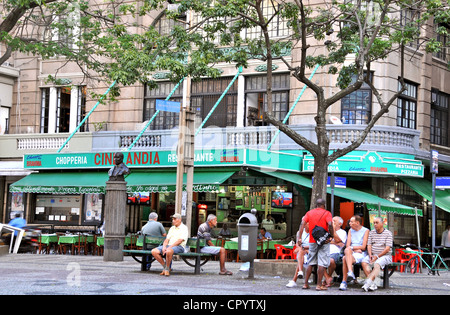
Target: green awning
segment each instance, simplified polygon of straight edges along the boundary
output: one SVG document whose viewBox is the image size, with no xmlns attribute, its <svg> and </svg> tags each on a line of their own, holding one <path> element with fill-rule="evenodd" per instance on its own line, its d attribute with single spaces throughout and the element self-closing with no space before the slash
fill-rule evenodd
<svg viewBox="0 0 450 315">
<path fill-rule="evenodd" d="M 136 192 L 176 192 L 176 171 L 171 170 L 167 171 L 154 171 L 150 170 L 148 171 L 132 171 L 131 174 L 126 177 L 127 186 L 127 190 L 129 193 Z M 193 189 L 194 192 L 215 191 L 219 189 L 219 185 L 221 184 L 234 174 L 235 170 L 219 170 L 215 169 L 211 170 L 205 169 L 201 169 L 197 170 L 194 170 Z M 187 175 L 185 173 L 182 181 L 186 184 Z"/>
<path fill-rule="evenodd" d="M 10 192 L 40 193 L 65 194 L 105 193 L 106 182 L 109 178 L 107 172 L 46 172 L 42 173 L 33 173 L 10 185 Z M 134 170 L 124 179 L 127 183 L 127 190 L 129 193 L 138 192 L 174 192 L 176 189 L 176 171 L 149 171 Z M 194 171 L 194 182 L 193 191 L 197 192 L 206 191 L 215 191 L 219 189 L 219 185 L 234 174 L 234 170 L 215 170 L 202 169 L 198 171 Z M 186 174 L 184 174 L 184 183 L 186 183 Z"/>
<path fill-rule="evenodd" d="M 105 183 L 108 179 L 108 174 L 105 172 L 48 172 L 43 173 L 33 173 L 10 185 L 10 192 L 38 193 L 63 194 L 74 194 L 97 193 L 105 193 Z"/>
<path fill-rule="evenodd" d="M 350 188 L 335 188 L 334 191 L 335 196 L 347 199 L 356 202 L 365 203 L 368 209 L 373 210 L 378 210 L 378 204 L 380 204 L 380 210 L 382 211 L 408 215 L 415 215 L 415 211 L 414 208 L 400 204 L 384 199 L 373 194 Z M 269 172 L 258 170 L 259 172 L 291 182 L 308 188 L 312 188 L 312 179 L 299 174 L 282 172 Z M 423 216 L 422 210 L 418 210 L 418 216 Z M 327 192 L 331 195 L 331 188 L 327 188 Z"/>
<path fill-rule="evenodd" d="M 412 178 L 406 178 L 402 177 L 401 180 L 404 182 L 420 195 L 424 198 L 431 202 L 432 202 L 432 183 L 426 179 Z M 435 189 L 435 202 L 438 207 L 445 211 L 450 212 L 450 192 L 447 190 L 443 190 Z"/>
</svg>

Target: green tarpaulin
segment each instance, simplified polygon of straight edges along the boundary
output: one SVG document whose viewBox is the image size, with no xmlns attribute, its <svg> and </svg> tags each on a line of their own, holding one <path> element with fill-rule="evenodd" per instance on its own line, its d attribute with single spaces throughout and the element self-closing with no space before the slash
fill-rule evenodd
<svg viewBox="0 0 450 315">
<path fill-rule="evenodd" d="M 107 172 L 45 172 L 41 173 L 33 173 L 14 183 L 10 187 L 10 192 L 40 193 L 63 194 L 104 193 L 108 176 Z M 129 193 L 138 192 L 174 192 L 176 189 L 176 171 L 133 171 L 124 179 L 127 183 L 127 190 Z M 215 169 L 211 170 L 205 168 L 194 172 L 194 182 L 193 191 L 215 191 L 219 189 L 219 185 L 234 174 L 235 170 L 219 170 Z M 186 183 L 186 173 L 184 176 L 184 183 Z"/>
<path fill-rule="evenodd" d="M 432 200 L 432 183 L 426 179 L 410 178 L 400 178 L 404 182 L 420 195 L 424 198 L 431 202 Z M 435 189 L 435 198 L 436 206 L 450 213 L 450 192 L 447 190 L 443 190 Z"/>
<path fill-rule="evenodd" d="M 378 210 L 378 204 L 380 204 L 380 210 L 383 211 L 407 215 L 415 215 L 415 211 L 414 208 L 400 204 L 384 199 L 373 194 L 350 188 L 335 188 L 334 191 L 335 196 L 347 199 L 356 202 L 365 203 L 368 209 L 373 210 Z M 258 170 L 262 173 L 288 181 L 308 188 L 312 188 L 312 179 L 299 174 L 282 172 L 269 172 Z M 418 210 L 418 215 L 423 216 L 422 210 Z M 328 187 L 327 191 L 330 195 L 332 189 Z"/>
</svg>

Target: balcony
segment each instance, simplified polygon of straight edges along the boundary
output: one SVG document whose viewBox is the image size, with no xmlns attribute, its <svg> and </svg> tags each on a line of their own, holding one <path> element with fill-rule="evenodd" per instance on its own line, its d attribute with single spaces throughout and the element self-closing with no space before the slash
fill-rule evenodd
<svg viewBox="0 0 450 315">
<path fill-rule="evenodd" d="M 212 148 L 230 147 L 237 148 L 241 147 L 267 150 L 268 146 L 276 135 L 277 129 L 271 126 L 247 127 L 207 128 L 197 135 L 194 146 L 198 149 L 203 148 L 207 149 Z M 385 126 L 376 126 L 371 131 L 364 142 L 357 150 L 369 150 L 389 152 L 400 152 L 406 154 L 418 155 L 420 131 L 397 127 Z M 109 151 L 126 150 L 133 142 L 140 132 L 122 131 L 105 131 L 92 134 L 92 151 Z M 155 130 L 145 132 L 134 146 L 132 150 L 176 150 L 178 138 L 178 129 L 171 130 Z M 365 126 L 351 125 L 327 125 L 328 135 L 330 142 L 330 149 L 342 148 L 355 141 L 363 130 Z M 299 150 L 303 149 L 283 133 L 279 133 L 270 150 Z M 299 125 L 290 127 L 311 141 L 316 141 L 315 125 Z"/>
</svg>

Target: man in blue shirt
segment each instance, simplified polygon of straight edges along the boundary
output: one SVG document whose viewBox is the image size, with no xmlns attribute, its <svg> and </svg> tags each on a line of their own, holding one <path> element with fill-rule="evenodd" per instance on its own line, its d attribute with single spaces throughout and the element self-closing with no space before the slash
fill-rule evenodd
<svg viewBox="0 0 450 315">
<path fill-rule="evenodd" d="M 263 240 L 267 239 L 268 240 L 272 240 L 272 236 L 269 231 L 268 233 L 266 230 L 266 228 L 262 227 L 260 230 L 260 232 L 258 236 L 258 239 L 262 239 Z"/>
<path fill-rule="evenodd" d="M 23 229 L 27 225 L 25 219 L 21 218 L 21 214 L 20 213 L 16 213 L 15 218 L 11 220 L 8 224 L 8 225 L 19 228 Z M 14 234 L 16 236 L 18 235 L 18 231 L 15 231 Z"/>
</svg>

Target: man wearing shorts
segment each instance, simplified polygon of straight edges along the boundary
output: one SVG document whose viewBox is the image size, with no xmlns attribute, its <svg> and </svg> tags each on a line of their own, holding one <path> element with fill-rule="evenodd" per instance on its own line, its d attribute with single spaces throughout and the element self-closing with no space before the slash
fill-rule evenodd
<svg viewBox="0 0 450 315">
<path fill-rule="evenodd" d="M 182 219 L 181 214 L 177 213 L 171 216 L 172 220 L 172 227 L 170 228 L 166 238 L 161 246 L 153 249 L 152 252 L 153 257 L 163 266 L 163 270 L 160 275 L 170 276 L 170 268 L 172 260 L 173 254 L 176 254 L 185 252 L 185 248 L 188 238 L 188 230 L 187 226 L 182 223 Z M 162 259 L 165 255 L 166 260 Z"/>
<path fill-rule="evenodd" d="M 197 237 L 206 240 L 206 246 L 202 247 L 200 251 L 202 253 L 206 253 L 214 255 L 219 255 L 220 265 L 220 270 L 219 275 L 232 275 L 232 272 L 227 270 L 225 267 L 226 254 L 226 250 L 222 247 L 213 246 L 213 244 L 211 241 L 211 229 L 217 225 L 217 217 L 212 214 L 208 214 L 207 221 L 201 224 L 198 229 Z"/>
<path fill-rule="evenodd" d="M 318 225 L 324 228 L 332 237 L 319 247 L 310 232 L 309 243 L 308 266 L 306 273 L 303 289 L 309 289 L 308 281 L 311 274 L 313 265 L 318 265 L 317 277 L 318 275 L 316 290 L 318 291 L 327 290 L 326 286 L 322 285 L 322 279 L 327 268 L 328 268 L 330 261 L 330 247 L 329 243 L 334 236 L 334 233 L 331 213 L 325 209 L 325 201 L 322 199 L 318 199 L 316 203 L 316 208 L 307 212 L 303 219 L 299 230 L 303 231 L 305 224 L 309 222 L 310 231 L 313 231 L 315 226 Z M 298 243 L 301 246 L 302 241 L 300 239 Z"/>
<path fill-rule="evenodd" d="M 383 218 L 378 217 L 374 219 L 374 230 L 370 231 L 368 239 L 367 248 L 368 255 L 363 260 L 361 264 L 366 273 L 369 273 L 362 289 L 366 291 L 373 291 L 377 289 L 377 287 L 374 281 L 382 269 L 387 265 L 392 262 L 391 249 L 393 245 L 393 237 L 391 232 L 383 227 Z M 370 272 L 370 265 L 373 265 L 373 270 Z"/>
<path fill-rule="evenodd" d="M 362 218 L 358 215 L 354 215 L 350 220 L 350 229 L 347 237 L 346 248 L 344 252 L 343 265 L 343 280 L 340 285 L 339 290 L 347 290 L 347 281 L 349 282 L 355 280 L 355 276 L 353 272 L 353 264 L 357 263 L 361 263 L 367 254 L 366 250 L 369 232 L 369 229 L 365 228 L 362 224 Z"/>
</svg>

